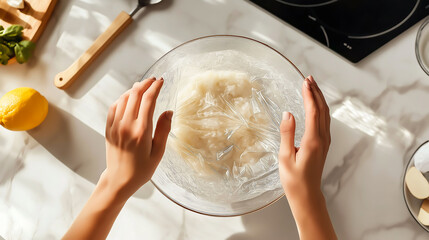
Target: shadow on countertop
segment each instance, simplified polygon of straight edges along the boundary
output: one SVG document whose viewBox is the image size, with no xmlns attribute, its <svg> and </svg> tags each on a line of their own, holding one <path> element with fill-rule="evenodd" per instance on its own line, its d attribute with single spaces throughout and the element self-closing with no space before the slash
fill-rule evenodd
<svg viewBox="0 0 429 240">
<path fill-rule="evenodd" d="M 106 167 L 105 141 L 104 137 L 70 114 L 59 108 L 50 104 L 48 114 L 44 122 L 38 127 L 28 132 L 32 137 L 56 158 L 77 174 L 86 179 L 94 184 L 98 182 L 99 177 Z M 152 184 L 146 184 L 133 196 L 144 199 L 148 198 L 152 195 L 154 188 Z"/>
<path fill-rule="evenodd" d="M 5 138 L 0 137 L 0 161 L 1 165 L 0 172 L 0 186 L 7 183 L 8 181 L 12 181 L 15 175 L 24 168 L 24 160 L 27 152 L 29 148 L 29 137 L 21 135 L 20 137 L 14 138 L 12 139 L 13 143 L 11 144 L 7 144 Z M 11 145 L 18 146 L 17 148 L 11 148 Z M 18 150 L 17 154 L 14 154 L 14 149 Z"/>
<path fill-rule="evenodd" d="M 286 239 L 291 240 L 300 239 L 296 227 L 295 222 L 286 199 L 285 196 L 278 201 L 267 207 L 256 212 L 241 217 L 243 225 L 245 228 L 245 232 L 237 233 L 226 239 L 229 240 L 260 240 L 258 239 L 282 240 Z"/>
<path fill-rule="evenodd" d="M 118 53 L 118 47 L 126 41 L 139 27 L 138 23 L 144 20 L 145 16 L 150 14 L 168 9 L 172 4 L 174 0 L 164 0 L 161 2 L 152 6 L 145 7 L 138 12 L 133 18 L 133 22 L 117 36 L 83 73 L 78 78 L 75 83 L 74 83 L 68 88 L 65 91 L 71 98 L 80 99 L 99 82 L 104 73 L 95 71 L 103 66 L 109 66 L 105 69 L 113 69 L 119 71 L 122 69 L 121 64 L 127 64 L 128 59 L 124 59 L 122 63 L 118 64 L 111 60 L 114 57 L 121 57 L 122 55 Z M 79 3 L 82 7 L 91 11 L 98 11 L 97 8 L 88 3 Z M 82 25 L 85 25 L 89 21 L 96 21 L 96 19 L 80 19 Z M 77 59 L 72 59 L 70 63 L 64 70 L 72 64 Z M 133 5 L 132 9 L 127 9 L 123 11 L 129 12 L 134 9 L 134 4 Z M 137 6 L 137 0 L 132 0 L 133 1 Z M 150 57 L 144 55 L 141 57 Z M 155 58 L 153 62 L 157 61 Z M 110 62 L 106 60 L 110 59 Z M 85 49 L 82 53 L 87 50 Z"/>
</svg>

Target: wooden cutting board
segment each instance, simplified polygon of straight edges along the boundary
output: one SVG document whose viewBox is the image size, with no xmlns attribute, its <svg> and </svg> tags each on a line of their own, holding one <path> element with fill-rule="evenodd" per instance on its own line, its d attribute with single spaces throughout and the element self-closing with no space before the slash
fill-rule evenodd
<svg viewBox="0 0 429 240">
<path fill-rule="evenodd" d="M 25 7 L 22 9 L 17 9 L 9 6 L 6 0 L 0 0 L 0 24 L 5 28 L 11 25 L 20 25 L 24 27 L 23 34 L 24 39 L 33 41 L 33 42 L 37 41 L 46 26 L 48 21 L 57 2 L 57 0 L 25 0 Z"/>
<path fill-rule="evenodd" d="M 9 6 L 6 0 L 0 0 L 0 23 L 5 29 L 11 25 L 20 25 L 24 27 L 23 34 L 23 39 L 29 40 L 35 42 L 36 42 L 45 28 L 57 2 L 57 0 L 25 0 L 25 4 L 23 9 L 17 9 Z M 16 58 L 14 57 L 8 61 L 8 64 L 12 64 L 16 62 Z"/>
</svg>

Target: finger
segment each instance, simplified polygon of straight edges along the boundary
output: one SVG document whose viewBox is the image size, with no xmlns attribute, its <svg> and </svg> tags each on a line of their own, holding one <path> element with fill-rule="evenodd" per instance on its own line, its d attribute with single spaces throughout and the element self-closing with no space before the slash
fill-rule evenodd
<svg viewBox="0 0 429 240">
<path fill-rule="evenodd" d="M 324 98 L 322 93 L 314 79 L 311 75 L 307 77 L 311 83 L 310 85 L 317 107 L 319 111 L 319 122 L 320 126 L 319 130 L 321 134 L 325 134 L 326 128 L 327 130 L 326 114 L 326 110 L 327 106 Z"/>
<path fill-rule="evenodd" d="M 331 122 L 330 111 L 328 104 L 327 105 L 326 101 L 323 96 L 322 91 L 321 93 L 323 98 L 325 102 L 325 111 L 324 109 L 325 115 L 325 121 L 326 123 L 325 134 L 329 139 L 330 142 L 330 126 Z"/>
<path fill-rule="evenodd" d="M 321 97 L 323 101 L 324 109 L 325 120 L 326 126 L 326 130 L 329 135 L 330 132 L 330 124 L 331 120 L 330 115 L 330 110 L 326 100 L 323 93 L 320 88 L 319 88 L 317 84 L 316 85 L 318 90 Z"/>
<path fill-rule="evenodd" d="M 323 125 L 321 125 L 321 133 L 325 140 L 324 142 L 325 142 L 329 145 L 331 137 L 330 136 L 330 126 L 331 120 L 330 116 L 329 107 L 323 94 L 317 83 L 314 80 L 312 76 L 310 76 L 316 87 L 321 104 L 320 112 L 321 114 L 321 118 L 323 118 Z"/>
<path fill-rule="evenodd" d="M 322 92 L 317 83 L 314 79 L 313 76 L 310 75 L 308 78 L 310 79 L 310 81 L 314 83 L 318 92 L 320 95 L 322 106 L 323 104 L 326 108 L 328 106 L 325 98 Z"/>
<path fill-rule="evenodd" d="M 115 114 L 116 120 L 121 120 L 120 118 L 118 119 L 118 115 L 116 114 L 118 111 L 118 106 L 120 102 L 124 100 L 124 99 L 128 94 L 128 97 L 131 91 L 131 89 L 129 89 L 121 95 L 114 103 L 115 106 L 116 104 L 116 110 Z"/>
<path fill-rule="evenodd" d="M 312 91 L 311 90 L 311 85 L 310 81 L 306 77 L 303 84 L 302 93 L 304 101 L 305 117 L 305 131 L 304 136 L 307 135 L 311 135 L 308 137 L 314 136 L 318 134 L 319 128 L 319 111 Z"/>
<path fill-rule="evenodd" d="M 113 104 L 109 107 L 107 118 L 106 127 L 106 128 L 112 126 L 115 116 L 116 108 L 117 108 L 117 104 L 115 103 Z"/>
<path fill-rule="evenodd" d="M 155 107 L 156 101 L 164 81 L 162 78 L 160 80 L 156 80 L 143 95 L 140 106 L 138 117 L 139 118 L 143 120 L 152 119 Z"/>
<path fill-rule="evenodd" d="M 158 120 L 154 135 L 152 142 L 151 158 L 158 163 L 161 159 L 164 153 L 166 146 L 167 139 L 171 128 L 171 119 L 172 121 L 173 112 L 171 111 L 167 111 L 163 113 L 162 113 Z"/>
<path fill-rule="evenodd" d="M 133 88 L 131 89 L 129 98 L 127 104 L 127 106 L 125 110 L 124 117 L 132 120 L 136 119 L 138 117 L 138 113 L 140 106 L 142 96 L 144 93 L 151 85 L 155 80 L 154 76 L 153 78 L 149 78 L 142 81 L 143 82 L 138 82 L 134 84 Z"/>
<path fill-rule="evenodd" d="M 129 97 L 130 91 L 126 91 L 118 100 L 117 105 L 115 113 L 115 117 L 114 122 L 121 120 L 125 111 L 127 103 Z"/>
<path fill-rule="evenodd" d="M 282 121 L 280 127 L 280 131 L 281 139 L 279 155 L 279 161 L 281 161 L 281 163 L 288 164 L 288 162 L 293 162 L 295 161 L 295 157 L 296 149 L 294 145 L 295 131 L 295 120 L 292 114 L 288 112 L 283 112 Z"/>
<path fill-rule="evenodd" d="M 327 130 L 329 138 L 330 140 L 330 130 L 331 120 L 329 108 L 328 106 L 328 110 L 326 118 L 327 118 Z"/>
</svg>

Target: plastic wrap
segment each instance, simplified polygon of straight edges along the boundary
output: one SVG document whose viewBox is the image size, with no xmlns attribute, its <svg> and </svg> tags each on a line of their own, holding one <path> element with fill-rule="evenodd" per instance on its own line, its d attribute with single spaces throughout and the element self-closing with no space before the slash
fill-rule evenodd
<svg viewBox="0 0 429 240">
<path fill-rule="evenodd" d="M 302 98 L 295 82 L 284 79 L 282 75 L 269 66 L 256 59 L 234 50 L 226 50 L 200 54 L 191 54 L 184 56 L 176 56 L 175 64 L 162 74 L 168 84 L 171 80 L 173 85 L 167 85 L 166 96 L 161 93 L 158 105 L 174 111 L 172 128 L 165 155 L 157 171 L 155 178 L 176 185 L 199 198 L 205 198 L 215 202 L 239 202 L 255 197 L 271 190 L 281 191 L 281 185 L 279 180 L 277 159 L 280 140 L 279 128 L 282 112 L 286 110 L 295 114 L 297 125 L 295 145 L 299 146 L 299 141 L 303 133 L 303 121 Z"/>
<path fill-rule="evenodd" d="M 262 158 L 273 159 L 272 155 L 276 149 L 276 143 L 273 139 L 277 130 L 272 124 L 271 112 L 266 104 L 267 100 L 261 93 L 261 85 L 251 81 L 246 73 L 234 71 L 208 71 L 196 75 L 189 79 L 187 85 L 179 92 L 175 117 L 172 128 L 172 144 L 174 148 L 189 165 L 200 175 L 204 177 L 219 174 L 228 179 L 240 182 L 245 181 L 254 174 L 251 167 L 257 163 Z"/>
</svg>

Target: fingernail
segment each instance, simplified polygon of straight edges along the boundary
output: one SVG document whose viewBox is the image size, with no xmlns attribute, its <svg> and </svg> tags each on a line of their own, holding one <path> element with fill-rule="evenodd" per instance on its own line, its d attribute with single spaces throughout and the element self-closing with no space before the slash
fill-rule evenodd
<svg viewBox="0 0 429 240">
<path fill-rule="evenodd" d="M 317 86 L 317 84 L 313 77 L 314 76 L 309 75 L 311 76 L 308 76 L 308 78 L 311 82 L 313 84 Z"/>
<path fill-rule="evenodd" d="M 171 121 L 173 116 L 173 111 L 167 111 L 166 114 L 167 119 Z"/>
<path fill-rule="evenodd" d="M 291 118 L 291 114 L 289 112 L 285 111 L 284 111 L 282 115 L 282 120 L 289 120 Z"/>
<path fill-rule="evenodd" d="M 164 81 L 163 77 L 162 77 L 158 80 L 163 81 Z"/>
<path fill-rule="evenodd" d="M 151 77 L 150 80 L 155 81 L 156 79 L 156 77 Z"/>
</svg>

